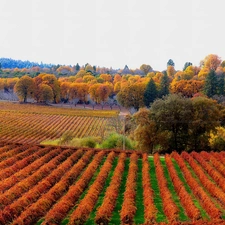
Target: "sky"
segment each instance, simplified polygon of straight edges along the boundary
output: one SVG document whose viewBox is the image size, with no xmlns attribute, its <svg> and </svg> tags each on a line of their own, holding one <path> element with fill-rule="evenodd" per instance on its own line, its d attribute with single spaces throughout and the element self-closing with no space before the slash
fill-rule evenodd
<svg viewBox="0 0 225 225">
<path fill-rule="evenodd" d="M 185 62 L 191 62 L 197 66 L 208 54 L 216 54 L 225 61 L 225 35 L 224 28 L 225 16 L 223 0 L 19 0 L 1 0 L 0 13 L 0 57 L 47 63 L 67 65 L 84 64 L 88 63 L 92 65 L 117 69 L 122 68 L 126 65 L 131 69 L 139 68 L 143 64 L 149 64 L 154 70 L 163 71 L 169 59 L 174 61 L 176 70 L 182 70 Z"/>
</svg>

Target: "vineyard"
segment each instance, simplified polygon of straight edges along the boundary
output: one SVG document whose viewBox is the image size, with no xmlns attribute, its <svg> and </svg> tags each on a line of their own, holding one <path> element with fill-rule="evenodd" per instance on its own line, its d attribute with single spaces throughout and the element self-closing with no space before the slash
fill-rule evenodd
<svg viewBox="0 0 225 225">
<path fill-rule="evenodd" d="M 87 136 L 95 136 L 93 137 L 101 136 L 104 131 L 105 133 L 106 126 L 109 120 L 114 117 L 118 116 L 118 111 L 108 110 L 89 110 L 69 109 L 45 106 L 25 105 L 27 104 L 0 103 L 0 140 L 9 141 L 20 143 L 38 144 L 45 140 L 53 140 L 61 137 L 65 131 L 70 131 L 74 137 L 81 138 Z"/>
<path fill-rule="evenodd" d="M 0 224 L 29 225 L 39 224 L 46 225 L 69 224 L 155 224 L 225 224 L 225 165 L 224 160 L 225 152 L 215 153 L 197 152 L 179 154 L 175 152 L 162 158 L 158 153 L 152 156 L 131 151 L 82 149 L 25 144 L 6 142 L 0 142 Z"/>
</svg>

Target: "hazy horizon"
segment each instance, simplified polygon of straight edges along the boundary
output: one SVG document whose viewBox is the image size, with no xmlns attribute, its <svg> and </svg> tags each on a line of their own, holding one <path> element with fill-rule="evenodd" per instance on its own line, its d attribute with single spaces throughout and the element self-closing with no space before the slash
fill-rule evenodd
<svg viewBox="0 0 225 225">
<path fill-rule="evenodd" d="M 225 52 L 222 47 L 225 35 L 222 29 L 225 16 L 223 12 L 222 0 L 209 1 L 211 0 L 194 0 L 190 1 L 170 0 L 151 1 L 143 0 L 124 0 L 120 1 L 88 0 L 79 1 L 67 0 L 62 1 L 58 0 L 2 0 L 0 11 L 1 34 L 0 39 L 0 57 L 55 64 L 75 65 L 77 62 L 81 65 L 88 63 L 92 65 L 117 69 L 127 65 L 131 69 L 139 68 L 143 64 L 150 64 L 154 70 L 165 70 L 167 61 L 171 58 L 175 63 L 175 70 L 181 70 L 186 62 L 191 62 L 197 66 L 203 58 L 209 54 L 217 54 L 221 59 L 225 59 Z"/>
</svg>

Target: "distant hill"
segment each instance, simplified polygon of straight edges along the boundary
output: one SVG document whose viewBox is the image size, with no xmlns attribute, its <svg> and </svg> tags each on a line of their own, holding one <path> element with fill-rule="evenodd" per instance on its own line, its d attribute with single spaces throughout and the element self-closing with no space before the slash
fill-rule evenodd
<svg viewBox="0 0 225 225">
<path fill-rule="evenodd" d="M 42 68 L 50 68 L 56 65 L 52 64 L 44 64 L 41 62 L 40 64 L 36 62 L 31 62 L 27 60 L 25 61 L 12 59 L 10 58 L 0 58 L 0 65 L 2 69 L 8 69 L 6 68 L 10 69 L 19 68 L 19 69 L 26 68 L 31 68 L 35 66 L 38 66 Z"/>
</svg>

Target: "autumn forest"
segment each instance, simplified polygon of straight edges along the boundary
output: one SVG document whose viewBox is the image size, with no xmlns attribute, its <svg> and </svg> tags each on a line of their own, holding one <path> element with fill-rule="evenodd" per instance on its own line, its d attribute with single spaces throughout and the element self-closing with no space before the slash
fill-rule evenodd
<svg viewBox="0 0 225 225">
<path fill-rule="evenodd" d="M 33 66 L 29 68 L 5 68 L 6 66 L 11 67 L 17 65 L 21 67 L 21 61 L 17 62 L 9 59 L 1 59 L 0 98 L 3 100 L 18 100 L 25 103 L 52 104 L 70 105 L 74 107 L 79 106 L 95 109 L 97 107 L 103 109 L 120 110 L 125 108 L 130 112 L 125 119 L 125 126 L 126 136 L 135 142 L 135 148 L 152 153 L 156 151 L 189 150 L 214 149 L 218 150 L 224 148 L 225 144 L 225 107 L 225 82 L 224 78 L 225 72 L 225 61 L 222 61 L 220 57 L 214 54 L 210 54 L 201 61 L 199 66 L 195 66 L 190 62 L 185 63 L 182 71 L 176 71 L 175 64 L 172 59 L 168 60 L 165 71 L 154 71 L 150 65 L 146 64 L 142 64 L 139 69 L 133 70 L 126 65 L 124 69 L 116 70 L 109 68 L 93 66 L 87 63 L 85 66 L 81 66 L 77 63 L 75 66 L 27 64 Z"/>
</svg>

